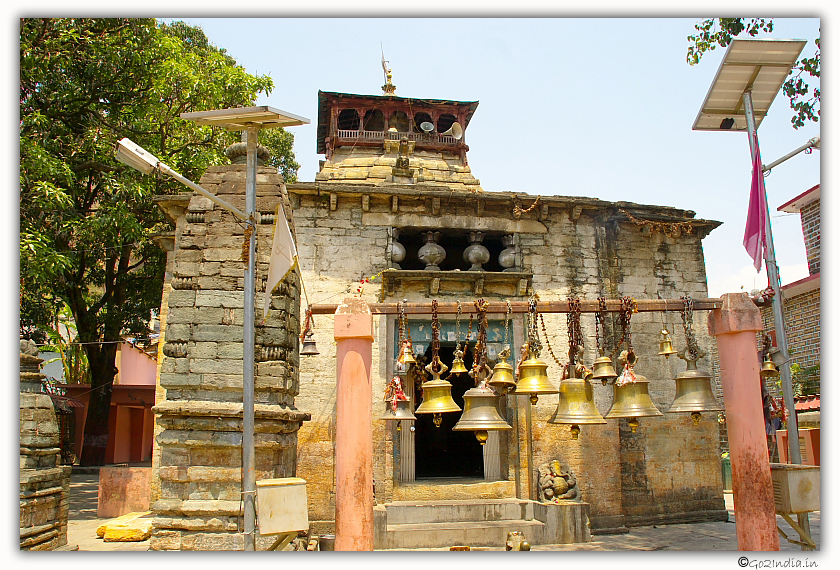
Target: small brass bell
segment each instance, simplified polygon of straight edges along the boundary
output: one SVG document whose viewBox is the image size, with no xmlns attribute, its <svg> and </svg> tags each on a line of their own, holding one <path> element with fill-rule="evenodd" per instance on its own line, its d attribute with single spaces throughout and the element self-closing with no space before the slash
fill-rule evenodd
<svg viewBox="0 0 840 570">
<path fill-rule="evenodd" d="M 709 411 L 723 411 L 724 407 L 719 404 L 715 398 L 710 385 L 711 377 L 707 372 L 697 369 L 695 360 L 687 360 L 687 369 L 675 377 L 676 385 L 676 396 L 667 413 L 690 412 L 694 425 L 699 425 L 700 412 Z"/>
<path fill-rule="evenodd" d="M 678 353 L 673 347 L 671 338 L 667 329 L 662 329 L 659 333 L 663 336 L 660 340 L 660 350 L 658 355 L 666 357 L 666 360 L 670 355 Z"/>
<path fill-rule="evenodd" d="M 559 403 L 553 415 L 547 422 L 553 424 L 571 424 L 572 439 L 577 439 L 580 432 L 579 424 L 606 424 L 606 420 L 602 417 L 595 406 L 593 390 L 588 378 L 578 378 L 577 367 L 569 367 L 573 369 L 570 377 L 561 381 L 559 389 Z"/>
<path fill-rule="evenodd" d="M 769 356 L 768 355 L 762 364 L 760 372 L 760 376 L 765 379 L 768 378 L 775 378 L 781 376 L 779 371 Z"/>
<path fill-rule="evenodd" d="M 300 351 L 300 355 L 317 355 L 321 353 L 317 349 L 313 334 L 311 330 L 306 332 L 302 347 Z"/>
<path fill-rule="evenodd" d="M 475 431 L 476 438 L 483 446 L 486 442 L 488 437 L 488 431 L 509 430 L 513 428 L 503 420 L 498 411 L 497 404 L 499 397 L 489 388 L 476 387 L 467 390 L 464 396 L 464 410 L 462 416 L 453 428 L 453 431 Z"/>
<path fill-rule="evenodd" d="M 516 388 L 516 384 L 513 367 L 507 361 L 499 361 L 494 367 L 492 377 L 488 380 L 488 384 L 502 394 L 512 391 Z"/>
<path fill-rule="evenodd" d="M 539 395 L 552 394 L 556 394 L 560 391 L 549 382 L 547 374 L 547 365 L 544 361 L 540 360 L 529 349 L 529 358 L 520 363 L 520 375 L 513 394 L 518 395 L 529 395 L 531 404 L 536 405 Z"/>
<path fill-rule="evenodd" d="M 393 406 L 393 402 L 386 402 L 386 412 L 378 419 L 386 421 L 392 421 L 415 420 L 417 419 L 410 410 L 410 404 L 409 400 L 397 400 L 395 410 Z M 397 424 L 397 430 L 400 424 Z"/>
<path fill-rule="evenodd" d="M 664 415 L 654 405 L 649 394 L 649 381 L 643 376 L 634 372 L 632 366 L 635 362 L 635 356 L 631 353 L 627 354 L 621 353 L 625 360 L 632 358 L 629 368 L 622 373 L 622 378 L 629 378 L 622 383 L 619 378 L 614 385 L 614 401 L 605 419 L 630 418 L 628 422 L 631 428 L 631 432 L 635 433 L 638 426 L 638 417 L 652 417 Z"/>
<path fill-rule="evenodd" d="M 409 341 L 405 341 L 402 347 L 398 360 L 399 363 L 409 366 L 417 363 L 417 362 L 413 355 L 412 346 Z"/>
<path fill-rule="evenodd" d="M 455 350 L 452 368 L 449 374 L 459 374 L 468 372 L 468 371 L 464 364 L 463 358 L 463 352 L 459 348 Z"/>
<path fill-rule="evenodd" d="M 436 427 L 440 427 L 442 420 L 441 414 L 444 413 L 462 411 L 452 398 L 451 393 L 452 384 L 447 381 L 441 379 L 440 376 L 448 370 L 448 367 L 440 361 L 437 356 L 424 368 L 433 375 L 433 380 L 424 382 L 421 387 L 423 391 L 423 401 L 419 407 L 415 410 L 415 414 L 433 414 L 433 420 Z"/>
<path fill-rule="evenodd" d="M 603 385 L 607 384 L 608 380 L 616 378 L 617 374 L 613 365 L 612 359 L 606 356 L 602 352 L 600 357 L 595 360 L 593 364 L 593 378 L 601 380 Z"/>
</svg>

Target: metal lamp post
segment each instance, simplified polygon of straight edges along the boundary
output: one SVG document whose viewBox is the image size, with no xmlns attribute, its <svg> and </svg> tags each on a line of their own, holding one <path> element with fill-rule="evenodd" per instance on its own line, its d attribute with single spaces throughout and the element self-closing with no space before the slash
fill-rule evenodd
<svg viewBox="0 0 840 570">
<path fill-rule="evenodd" d="M 308 119 L 266 106 L 259 106 L 186 113 L 179 115 L 182 119 L 194 121 L 198 126 L 219 126 L 231 131 L 244 131 L 247 149 L 246 162 L 245 213 L 176 173 L 144 150 L 127 139 L 120 141 L 117 148 L 117 159 L 146 174 L 155 169 L 170 175 L 245 221 L 250 230 L 249 256 L 244 276 L 243 377 L 243 433 L 242 448 L 243 462 L 244 550 L 255 551 L 255 527 L 256 517 L 255 504 L 256 482 L 254 436 L 254 387 L 255 297 L 255 243 L 257 218 L 256 205 L 257 142 L 259 129 L 304 125 L 311 123 Z"/>
<path fill-rule="evenodd" d="M 748 132 L 751 158 L 758 153 L 756 131 L 807 42 L 803 40 L 735 39 L 729 47 L 693 126 L 693 130 Z M 780 277 L 776 260 L 770 220 L 769 205 L 765 204 L 766 210 L 766 242 L 765 263 L 769 283 L 775 292 L 772 303 L 777 343 L 783 362 L 780 366 L 784 404 L 789 411 L 788 432 L 789 457 L 794 464 L 802 464 L 791 377 L 787 337 L 783 316 Z M 820 146 L 817 138 L 762 169 L 762 173 L 805 149 Z M 809 533 L 808 513 L 798 515 L 800 526 Z"/>
</svg>

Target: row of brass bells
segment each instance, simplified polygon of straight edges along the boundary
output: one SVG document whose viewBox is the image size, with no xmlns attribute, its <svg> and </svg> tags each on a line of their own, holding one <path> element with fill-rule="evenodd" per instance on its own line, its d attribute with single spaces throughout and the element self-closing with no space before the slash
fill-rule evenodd
<svg viewBox="0 0 840 570">
<path fill-rule="evenodd" d="M 660 350 L 658 355 L 666 357 L 666 360 L 670 355 L 678 353 L 673 347 L 673 345 L 668 330 L 663 328 L 659 333 L 663 336 L 660 340 Z"/>
<path fill-rule="evenodd" d="M 300 351 L 300 355 L 316 355 L 320 354 L 316 346 L 312 331 L 310 330 L 306 332 L 302 347 Z"/>
<path fill-rule="evenodd" d="M 559 403 L 553 415 L 547 422 L 553 424 L 571 424 L 572 439 L 577 439 L 580 432 L 579 424 L 606 424 L 606 420 L 602 417 L 595 406 L 593 389 L 589 379 L 594 376 L 590 373 L 584 378 L 578 378 L 577 366 L 570 364 L 570 377 L 562 380 L 559 389 Z"/>
<path fill-rule="evenodd" d="M 723 411 L 724 407 L 719 404 L 715 398 L 710 385 L 711 375 L 706 371 L 697 369 L 696 360 L 686 359 L 687 369 L 676 376 L 676 396 L 667 413 L 690 412 L 694 425 L 699 425 L 700 412 L 709 411 Z"/>
<path fill-rule="evenodd" d="M 452 384 L 446 380 L 442 380 L 440 376 L 447 371 L 448 367 L 436 356 L 425 368 L 434 378 L 422 384 L 423 396 L 423 403 L 415 410 L 415 414 L 433 414 L 433 420 L 436 427 L 440 427 L 442 420 L 442 413 L 462 411 L 460 407 L 456 404 L 451 395 Z"/>
<path fill-rule="evenodd" d="M 547 372 L 547 364 L 543 361 L 537 358 L 529 348 L 528 358 L 520 363 L 520 375 L 515 387 L 514 395 L 529 395 L 531 404 L 536 405 L 539 395 L 556 394 L 560 391 L 549 382 Z"/>
<path fill-rule="evenodd" d="M 489 431 L 509 430 L 513 428 L 503 420 L 496 405 L 500 397 L 490 388 L 479 386 L 467 390 L 464 395 L 464 410 L 462 416 L 453 428 L 453 431 L 474 431 L 476 438 L 482 446 L 486 443 Z"/>
<path fill-rule="evenodd" d="M 634 434 L 639 424 L 638 417 L 654 417 L 663 415 L 654 405 L 649 394 L 649 382 L 644 376 L 634 373 L 635 380 L 619 384 L 618 380 L 614 385 L 614 397 L 612 406 L 605 417 L 606 419 L 629 418 L 628 423 Z M 634 352 L 623 351 L 620 358 L 631 370 L 637 361 Z M 623 374 L 627 373 L 626 369 Z"/>
</svg>

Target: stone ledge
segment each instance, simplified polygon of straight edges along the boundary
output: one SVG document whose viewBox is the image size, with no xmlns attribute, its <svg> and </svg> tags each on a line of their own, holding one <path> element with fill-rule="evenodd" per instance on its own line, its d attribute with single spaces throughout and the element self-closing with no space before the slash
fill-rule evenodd
<svg viewBox="0 0 840 570">
<path fill-rule="evenodd" d="M 243 404 L 235 403 L 204 401 L 171 401 L 167 400 L 153 407 L 152 411 L 157 414 L 164 415 L 187 416 L 243 417 Z M 311 420 L 311 414 L 278 406 L 259 404 L 254 404 L 255 419 L 282 420 L 300 422 Z"/>
</svg>

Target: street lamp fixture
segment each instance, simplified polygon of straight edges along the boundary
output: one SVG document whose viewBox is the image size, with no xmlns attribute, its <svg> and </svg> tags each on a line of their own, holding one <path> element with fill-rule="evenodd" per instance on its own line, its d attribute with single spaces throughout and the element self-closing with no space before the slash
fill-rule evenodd
<svg viewBox="0 0 840 570">
<path fill-rule="evenodd" d="M 244 276 L 243 363 L 243 434 L 242 438 L 244 546 L 245 551 L 255 551 L 256 517 L 255 505 L 256 481 L 254 435 L 254 399 L 255 287 L 255 226 L 259 216 L 256 206 L 257 137 L 260 129 L 303 125 L 311 123 L 308 119 L 267 106 L 258 106 L 185 113 L 180 114 L 181 119 L 194 121 L 198 126 L 212 126 L 224 128 L 230 131 L 245 131 L 246 152 L 245 213 L 177 173 L 146 151 L 128 139 L 123 139 L 117 143 L 116 152 L 117 160 L 147 175 L 156 169 L 167 174 L 203 195 L 246 222 L 250 229 L 249 254 Z"/>
</svg>

